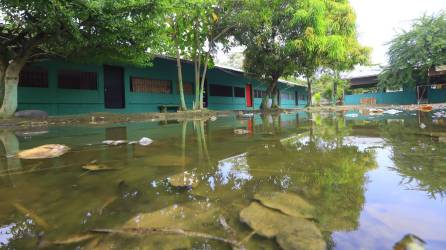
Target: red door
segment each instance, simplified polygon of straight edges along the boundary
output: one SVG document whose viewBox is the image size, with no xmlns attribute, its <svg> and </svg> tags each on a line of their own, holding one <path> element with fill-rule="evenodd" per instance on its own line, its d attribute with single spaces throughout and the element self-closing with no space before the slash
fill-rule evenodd
<svg viewBox="0 0 446 250">
<path fill-rule="evenodd" d="M 252 99 L 252 86 L 251 84 L 247 84 L 245 90 L 246 105 L 247 107 L 251 107 L 253 106 Z"/>
</svg>

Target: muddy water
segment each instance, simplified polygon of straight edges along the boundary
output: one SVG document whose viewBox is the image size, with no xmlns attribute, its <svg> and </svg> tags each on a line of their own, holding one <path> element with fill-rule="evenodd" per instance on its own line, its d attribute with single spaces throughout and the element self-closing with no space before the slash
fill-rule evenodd
<svg viewBox="0 0 446 250">
<path fill-rule="evenodd" d="M 167 233 L 122 234 L 92 233 L 90 229 L 104 229 L 119 230 L 136 221 L 147 227 L 162 225 L 170 229 L 184 229 L 242 242 L 246 249 L 281 249 L 274 238 L 268 239 L 255 232 L 239 218 L 240 211 L 251 203 L 255 194 L 278 192 L 299 196 L 314 207 L 314 217 L 312 221 L 320 231 L 328 249 L 389 249 L 406 234 L 415 234 L 426 242 L 427 249 L 446 249 L 446 129 L 444 120 L 430 113 L 403 112 L 397 115 L 383 115 L 379 116 L 334 114 L 298 113 L 243 119 L 222 116 L 215 121 L 163 122 L 118 124 L 111 127 L 89 126 L 58 127 L 29 131 L 2 131 L 0 135 L 3 145 L 0 149 L 0 247 L 7 249 L 31 249 L 37 246 L 48 249 L 132 249 L 136 248 L 155 249 L 193 248 L 198 249 L 232 249 L 227 243 L 193 235 L 183 236 Z M 18 151 L 50 143 L 67 144 L 72 150 L 59 158 L 40 160 L 21 160 L 12 156 Z M 187 171 L 199 182 L 192 188 L 175 188 L 169 182 L 169 177 Z M 112 146 L 102 144 L 102 140 L 139 140 L 143 136 L 155 140 L 151 145 L 144 147 L 137 144 Z M 113 169 L 108 171 L 85 171 L 82 166 L 93 161 Z M 234 129 L 247 129 L 247 135 L 234 135 Z M 230 229 L 221 225 L 220 218 L 224 218 Z"/>
</svg>

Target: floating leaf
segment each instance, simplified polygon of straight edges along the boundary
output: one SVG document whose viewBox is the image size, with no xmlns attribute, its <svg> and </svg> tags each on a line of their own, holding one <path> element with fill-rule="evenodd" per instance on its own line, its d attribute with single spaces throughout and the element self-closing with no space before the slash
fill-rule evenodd
<svg viewBox="0 0 446 250">
<path fill-rule="evenodd" d="M 102 164 L 98 164 L 94 162 L 92 162 L 87 164 L 83 166 L 82 165 L 82 169 L 90 171 L 101 171 L 112 170 L 116 170 L 113 168 L 111 168 L 107 166 Z"/>
<path fill-rule="evenodd" d="M 70 149 L 68 146 L 59 144 L 47 144 L 41 146 L 26 150 L 21 151 L 17 154 L 18 158 L 25 159 L 38 159 L 53 158 L 58 157 L 68 152 Z"/>
<path fill-rule="evenodd" d="M 258 200 L 263 205 L 270 208 L 278 210 L 285 214 L 296 217 L 305 218 L 313 218 L 313 213 L 314 209 L 312 205 L 296 194 L 280 192 L 272 192 L 274 193 L 260 194 L 255 194 L 254 199 Z"/>
</svg>

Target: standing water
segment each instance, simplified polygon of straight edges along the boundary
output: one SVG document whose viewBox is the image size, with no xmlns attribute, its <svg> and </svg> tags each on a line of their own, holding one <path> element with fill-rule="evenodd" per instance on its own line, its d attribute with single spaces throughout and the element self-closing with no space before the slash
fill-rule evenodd
<svg viewBox="0 0 446 250">
<path fill-rule="evenodd" d="M 4 131 L 0 132 L 0 211 L 0 247 L 6 249 L 136 249 L 323 249 L 390 249 L 406 235 L 412 234 L 411 239 L 425 245 L 426 249 L 446 249 L 446 121 L 427 113 L 404 112 L 399 114 L 372 116 L 366 114 L 344 115 L 340 113 L 296 113 L 277 116 L 258 116 L 242 119 L 234 117 L 220 117 L 215 121 L 175 121 L 119 124 L 107 127 L 91 126 L 52 127 L 31 131 Z M 60 157 L 49 159 L 19 159 L 14 156 L 18 150 L 30 149 L 45 144 L 64 144 L 72 149 Z M 154 141 L 144 146 L 137 143 L 111 143 L 117 140 L 139 141 L 144 136 Z"/>
</svg>

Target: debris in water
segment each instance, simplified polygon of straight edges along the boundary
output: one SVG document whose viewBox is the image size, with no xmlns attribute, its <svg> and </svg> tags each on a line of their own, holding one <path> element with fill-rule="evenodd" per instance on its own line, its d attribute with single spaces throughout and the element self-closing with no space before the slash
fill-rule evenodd
<svg viewBox="0 0 446 250">
<path fill-rule="evenodd" d="M 345 117 L 354 118 L 358 117 L 358 114 L 354 113 L 348 113 L 350 114 L 345 114 Z"/>
<path fill-rule="evenodd" d="M 400 241 L 396 243 L 393 247 L 394 250 L 424 250 L 426 242 L 419 237 L 413 234 L 406 234 Z"/>
<path fill-rule="evenodd" d="M 403 112 L 403 111 L 392 109 L 388 110 L 387 110 L 382 113 L 393 115 Z"/>
<path fill-rule="evenodd" d="M 217 117 L 215 116 L 211 116 L 210 119 L 210 121 L 216 121 L 217 119 Z"/>
<path fill-rule="evenodd" d="M 50 227 L 48 223 L 42 218 L 32 211 L 26 208 L 22 205 L 20 203 L 14 202 L 13 205 L 16 209 L 26 216 L 30 218 L 39 226 L 45 229 L 47 229 Z"/>
<path fill-rule="evenodd" d="M 244 129 L 234 129 L 234 134 L 238 135 L 242 135 L 249 134 L 249 131 Z"/>
<path fill-rule="evenodd" d="M 376 109 L 372 108 L 370 109 L 369 110 L 369 114 L 372 115 L 380 115 L 385 111 L 381 109 Z"/>
<path fill-rule="evenodd" d="M 423 112 L 431 112 L 433 108 L 431 105 L 423 105 L 418 108 L 418 109 Z"/>
<path fill-rule="evenodd" d="M 52 245 L 68 245 L 83 242 L 91 239 L 97 237 L 96 235 L 92 233 L 87 233 L 89 234 L 80 234 L 71 236 L 68 238 L 63 240 L 43 241 L 39 244 L 40 249 L 41 248 L 45 248 L 48 247 Z"/>
<path fill-rule="evenodd" d="M 99 210 L 99 215 L 102 215 L 104 209 L 107 207 L 117 199 L 117 197 L 116 196 L 112 196 L 108 198 L 104 203 Z"/>
<path fill-rule="evenodd" d="M 153 141 L 152 139 L 146 137 L 142 137 L 139 141 L 139 145 L 143 146 L 147 146 L 151 144 Z"/>
<path fill-rule="evenodd" d="M 313 218 L 314 207 L 302 198 L 296 194 L 280 192 L 272 192 L 274 193 L 262 194 L 255 194 L 254 199 L 259 201 L 263 205 L 270 208 L 278 210 L 287 215 L 302 218 Z"/>
<path fill-rule="evenodd" d="M 93 161 L 89 163 L 83 166 L 82 165 L 82 169 L 90 171 L 99 171 L 112 170 L 116 170 L 113 168 L 111 168 L 103 164 L 97 164 L 96 161 Z"/>
<path fill-rule="evenodd" d="M 423 123 L 421 123 L 420 126 L 421 129 L 425 129 L 427 126 Z"/>
<path fill-rule="evenodd" d="M 185 172 L 180 173 L 175 175 L 168 178 L 169 180 L 170 185 L 174 186 L 172 187 L 183 188 L 193 188 L 197 187 L 199 183 L 198 179 L 195 174 L 185 171 Z"/>
<path fill-rule="evenodd" d="M 53 158 L 58 157 L 68 152 L 70 149 L 68 146 L 59 144 L 47 144 L 41 146 L 26 150 L 21 151 L 17 154 L 18 158 L 25 159 L 38 159 Z"/>
<path fill-rule="evenodd" d="M 116 146 L 124 144 L 128 143 L 127 142 L 126 140 L 105 140 L 101 142 L 104 144 L 109 145 Z"/>
</svg>

